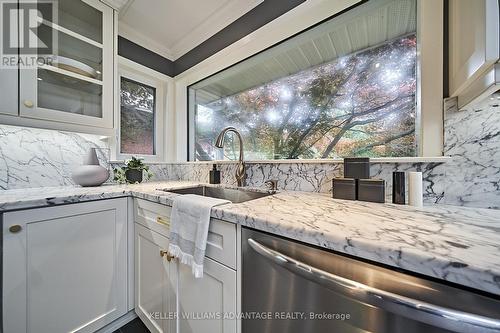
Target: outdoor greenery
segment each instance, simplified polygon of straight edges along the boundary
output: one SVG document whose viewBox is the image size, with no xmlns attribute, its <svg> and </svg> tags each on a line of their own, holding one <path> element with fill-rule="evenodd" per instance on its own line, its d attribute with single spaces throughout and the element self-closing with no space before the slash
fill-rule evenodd
<svg viewBox="0 0 500 333">
<path fill-rule="evenodd" d="M 272 82 L 217 100 L 205 105 L 197 104 L 195 127 L 195 153 L 198 160 L 216 159 L 215 138 L 224 126 L 233 126 L 241 130 L 245 144 L 245 156 L 250 159 L 291 159 L 330 158 L 352 156 L 380 157 L 385 156 L 416 156 L 415 126 L 416 120 L 416 35 L 410 35 L 399 38 L 382 45 L 347 56 Z M 236 158 L 238 151 L 237 141 L 229 142 L 223 151 L 227 158 Z"/>
<path fill-rule="evenodd" d="M 151 87 L 123 78 L 121 80 L 121 90 L 120 94 L 121 100 L 121 120 L 120 133 L 121 137 L 120 148 L 122 154 L 130 154 L 154 155 L 154 121 L 155 99 L 155 89 Z"/>
</svg>

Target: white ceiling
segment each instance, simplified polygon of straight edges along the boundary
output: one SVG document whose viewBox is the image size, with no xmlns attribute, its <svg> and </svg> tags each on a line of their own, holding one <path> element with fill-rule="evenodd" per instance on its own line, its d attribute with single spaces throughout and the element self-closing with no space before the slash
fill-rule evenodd
<svg viewBox="0 0 500 333">
<path fill-rule="evenodd" d="M 118 31 L 120 35 L 171 60 L 175 60 L 213 35 L 240 17 L 262 2 L 264 0 L 128 0 L 119 13 L 119 24 Z"/>
</svg>

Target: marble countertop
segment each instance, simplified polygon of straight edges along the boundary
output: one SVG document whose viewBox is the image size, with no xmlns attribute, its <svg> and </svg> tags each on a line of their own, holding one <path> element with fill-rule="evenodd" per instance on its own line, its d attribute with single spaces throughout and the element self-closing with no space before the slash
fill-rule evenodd
<svg viewBox="0 0 500 333">
<path fill-rule="evenodd" d="M 495 294 L 500 295 L 500 211 L 441 205 L 428 206 L 421 208 L 388 204 L 379 204 L 355 201 L 335 200 L 325 194 L 305 192 L 284 191 L 274 195 L 238 204 L 229 204 L 216 207 L 211 211 L 213 217 L 347 254 L 456 283 Z M 132 196 L 169 205 L 177 194 L 157 190 L 180 188 L 200 184 L 196 182 L 176 182 L 147 183 L 135 185 L 114 185 L 91 188 L 71 187 L 61 187 L 0 191 L 0 211 L 6 211 L 128 196 Z"/>
</svg>

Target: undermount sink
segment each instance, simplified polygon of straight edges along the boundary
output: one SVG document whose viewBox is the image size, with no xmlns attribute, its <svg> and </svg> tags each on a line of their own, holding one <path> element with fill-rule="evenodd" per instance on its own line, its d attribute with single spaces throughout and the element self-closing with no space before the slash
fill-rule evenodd
<svg viewBox="0 0 500 333">
<path fill-rule="evenodd" d="M 252 191 L 241 189 L 225 188 L 219 187 L 197 186 L 179 189 L 168 190 L 164 189 L 163 191 L 180 194 L 194 194 L 209 197 L 229 200 L 233 203 L 240 203 L 268 196 L 273 194 L 266 192 L 260 192 Z"/>
</svg>

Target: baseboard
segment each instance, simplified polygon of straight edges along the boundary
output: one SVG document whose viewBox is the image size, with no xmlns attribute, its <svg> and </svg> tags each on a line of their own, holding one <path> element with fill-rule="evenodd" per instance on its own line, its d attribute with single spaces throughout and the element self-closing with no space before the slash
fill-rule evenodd
<svg viewBox="0 0 500 333">
<path fill-rule="evenodd" d="M 109 324 L 94 333 L 111 333 L 115 331 L 128 323 L 134 319 L 138 317 L 134 310 L 128 312 L 128 313 Z"/>
</svg>

